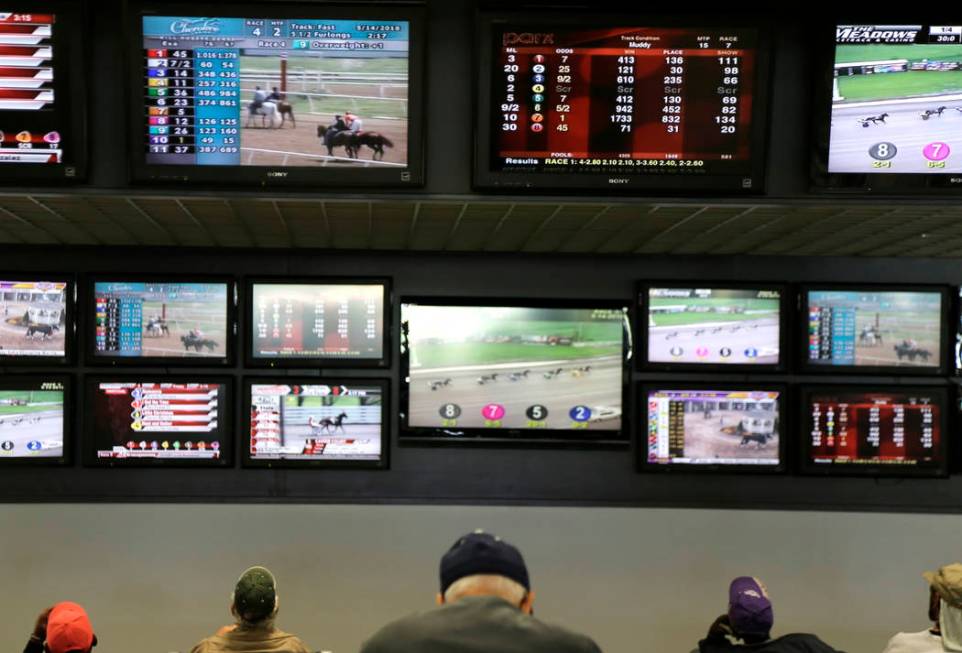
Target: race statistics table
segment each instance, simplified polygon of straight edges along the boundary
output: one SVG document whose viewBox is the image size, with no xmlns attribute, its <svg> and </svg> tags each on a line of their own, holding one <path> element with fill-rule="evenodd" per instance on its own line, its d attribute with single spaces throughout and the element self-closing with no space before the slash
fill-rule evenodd
<svg viewBox="0 0 962 653">
<path fill-rule="evenodd" d="M 278 72 L 283 57 L 343 51 L 370 52 L 407 49 L 408 22 L 401 21 L 317 20 L 174 17 L 148 16 L 143 18 L 143 38 L 145 62 L 146 155 L 148 164 L 189 165 L 241 165 L 241 116 L 246 107 L 241 71 L 242 57 L 248 55 L 276 55 Z"/>
<path fill-rule="evenodd" d="M 627 28 L 570 30 L 543 33 L 500 31 L 497 35 L 500 54 L 493 82 L 495 109 L 494 162 L 506 170 L 560 173 L 705 173 L 746 174 L 750 173 L 752 101 L 756 62 L 757 32 L 750 30 Z"/>
</svg>

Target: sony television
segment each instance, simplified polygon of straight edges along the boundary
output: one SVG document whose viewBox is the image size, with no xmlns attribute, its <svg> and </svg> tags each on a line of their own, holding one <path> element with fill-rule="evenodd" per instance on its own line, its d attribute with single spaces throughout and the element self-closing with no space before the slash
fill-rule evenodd
<svg viewBox="0 0 962 653">
<path fill-rule="evenodd" d="M 701 383 L 651 383 L 642 385 L 638 406 L 643 406 L 639 434 L 644 433 L 639 450 L 643 470 L 680 471 L 781 472 L 786 470 L 785 404 L 786 386 L 761 384 Z"/>
<path fill-rule="evenodd" d="M 786 368 L 788 324 L 781 317 L 786 314 L 788 295 L 786 287 L 772 284 L 665 282 L 646 282 L 638 286 L 637 328 L 639 347 L 638 364 L 644 369 L 734 370 L 738 369 L 781 370 Z"/>
<path fill-rule="evenodd" d="M 247 300 L 247 357 L 250 365 L 275 367 L 358 366 L 384 367 L 389 359 L 390 282 L 386 279 L 264 278 L 249 281 Z"/>
<path fill-rule="evenodd" d="M 70 378 L 64 376 L 30 375 L 5 375 L 0 378 L 0 464 L 66 464 L 71 459 L 71 424 L 70 420 L 71 396 Z"/>
<path fill-rule="evenodd" d="M 627 322 L 627 308 L 623 303 L 600 300 L 576 301 L 527 301 L 490 299 L 412 298 L 401 301 L 402 349 L 401 442 L 526 443 L 628 445 L 628 428 L 623 415 L 625 408 L 625 363 L 630 351 L 630 332 Z"/>
<path fill-rule="evenodd" d="M 247 426 L 242 444 L 244 466 L 281 467 L 354 467 L 383 468 L 387 466 L 387 454 L 390 440 L 387 428 L 390 399 L 388 380 L 382 379 L 339 378 L 251 377 L 245 383 Z"/>
<path fill-rule="evenodd" d="M 65 363 L 71 359 L 74 336 L 74 282 L 70 275 L 19 274 L 0 274 L 0 365 Z"/>
<path fill-rule="evenodd" d="M 140 375 L 142 376 L 87 377 L 85 392 L 85 461 L 88 465 L 121 467 L 146 465 L 225 466 L 229 465 L 233 434 L 232 428 L 231 379 L 227 377 Z"/>
<path fill-rule="evenodd" d="M 85 60 L 82 41 L 84 14 L 81 3 L 55 0 L 34 2 L 16 1 L 0 6 L 0 178 L 7 182 L 81 180 L 86 174 L 86 103 L 82 64 Z"/>
<path fill-rule="evenodd" d="M 138 278 L 96 277 L 91 281 L 87 312 L 88 357 L 96 363 L 139 365 L 149 364 L 228 365 L 232 360 L 235 331 L 236 283 L 227 278 Z"/>
<path fill-rule="evenodd" d="M 729 21 L 656 18 L 570 13 L 566 16 L 482 12 L 478 36 L 479 86 L 476 137 L 475 186 L 506 191 L 649 191 L 762 192 L 765 178 L 769 60 L 768 33 L 757 24 L 733 18 Z"/>
<path fill-rule="evenodd" d="M 826 55 L 820 59 L 820 85 L 815 128 L 816 148 L 813 172 L 815 184 L 826 189 L 908 193 L 962 188 L 962 98 L 962 22 L 838 22 L 821 49 Z"/>
<path fill-rule="evenodd" d="M 845 372 L 943 375 L 947 373 L 948 345 L 948 329 L 950 297 L 948 288 L 939 286 L 859 285 L 825 285 L 802 286 L 800 299 L 801 317 L 804 321 L 801 361 L 804 371 L 826 373 Z"/>
<path fill-rule="evenodd" d="M 422 72 L 425 47 L 423 9 L 412 5 L 332 4 L 296 2 L 225 4 L 145 1 L 135 3 L 130 12 L 131 105 L 130 116 L 132 169 L 134 180 L 152 182 L 327 187 L 415 187 L 423 183 L 423 149 L 421 127 L 424 99 Z"/>
<path fill-rule="evenodd" d="M 804 473 L 885 476 L 947 476 L 949 467 L 948 397 L 946 388 L 938 386 L 876 386 L 803 386 L 801 393 L 801 469 Z"/>
</svg>

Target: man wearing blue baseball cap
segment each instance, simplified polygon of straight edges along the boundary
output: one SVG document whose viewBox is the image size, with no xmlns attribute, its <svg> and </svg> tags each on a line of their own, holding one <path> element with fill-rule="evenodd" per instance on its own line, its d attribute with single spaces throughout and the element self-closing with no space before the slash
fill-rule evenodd
<svg viewBox="0 0 962 653">
<path fill-rule="evenodd" d="M 440 591 L 437 597 L 438 608 L 407 617 L 385 626 L 362 646 L 362 653 L 537 653 L 601 653 L 598 647 L 590 638 L 541 622 L 533 617 L 534 594 L 531 590 L 528 572 L 523 558 L 518 549 L 494 535 L 479 530 L 459 538 L 443 557 L 440 564 Z"/>
<path fill-rule="evenodd" d="M 729 611 L 717 618 L 710 628 L 707 637 L 699 642 L 698 651 L 704 653 L 837 653 L 834 649 L 814 635 L 797 633 L 784 635 L 775 639 L 771 639 L 771 630 L 774 623 L 772 605 L 765 587 L 758 579 L 751 577 L 738 577 L 732 581 L 729 590 Z"/>
</svg>

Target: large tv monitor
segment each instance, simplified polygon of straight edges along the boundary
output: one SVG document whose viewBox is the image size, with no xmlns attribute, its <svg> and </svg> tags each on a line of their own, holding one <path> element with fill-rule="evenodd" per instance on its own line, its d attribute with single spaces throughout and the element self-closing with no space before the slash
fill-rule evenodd
<svg viewBox="0 0 962 653">
<path fill-rule="evenodd" d="M 86 171 L 85 88 L 82 64 L 85 60 L 82 42 L 83 11 L 80 3 L 55 0 L 32 2 L 16 1 L 0 6 L 0 178 L 7 182 L 73 180 L 83 179 Z"/>
<path fill-rule="evenodd" d="M 936 286 L 857 286 L 820 285 L 804 287 L 801 292 L 801 314 L 805 322 L 805 338 L 801 354 L 802 366 L 806 371 L 837 372 L 889 372 L 895 374 L 924 374 L 939 375 L 947 373 L 949 305 L 949 289 Z"/>
<path fill-rule="evenodd" d="M 71 358 L 74 335 L 74 283 L 69 275 L 0 274 L 0 364 L 43 364 L 52 362 L 61 363 L 66 362 Z"/>
<path fill-rule="evenodd" d="M 420 123 L 424 98 L 422 75 L 424 42 L 423 9 L 415 6 L 333 5 L 301 2 L 241 4 L 138 2 L 131 12 L 131 87 L 132 169 L 135 180 L 221 184 L 296 185 L 316 187 L 413 187 L 423 183 L 423 149 Z"/>
<path fill-rule="evenodd" d="M 647 383 L 641 387 L 640 405 L 644 407 L 639 433 L 645 433 L 645 445 L 640 449 L 642 469 L 651 470 L 782 472 L 786 469 L 786 439 L 783 433 L 785 418 L 785 387 L 776 385 L 715 383 L 709 384 Z"/>
<path fill-rule="evenodd" d="M 816 183 L 827 188 L 874 190 L 893 193 L 962 188 L 962 139 L 958 121 L 962 118 L 962 73 L 959 66 L 962 49 L 962 22 L 930 23 L 896 23 L 846 22 L 835 25 L 833 41 L 823 49 L 835 55 L 822 61 L 821 91 L 816 122 L 817 150 L 814 170 Z"/>
<path fill-rule="evenodd" d="M 227 279 L 131 278 L 95 278 L 92 282 L 88 312 L 88 329 L 89 355 L 93 361 L 143 365 L 152 361 L 162 364 L 227 365 L 232 359 L 235 329 L 236 283 Z"/>
<path fill-rule="evenodd" d="M 784 286 L 764 284 L 649 282 L 638 286 L 638 327 L 641 367 L 651 369 L 784 369 L 787 349 L 785 345 L 787 328 L 781 317 L 786 311 L 788 293 Z"/>
<path fill-rule="evenodd" d="M 244 466 L 369 467 L 386 468 L 390 437 L 387 429 L 390 398 L 387 380 L 348 378 L 331 379 L 314 377 L 306 378 L 283 377 L 279 378 L 253 377 L 245 381 L 245 395 L 248 419 L 246 433 L 242 446 Z"/>
<path fill-rule="evenodd" d="M 475 172 L 476 187 L 515 190 L 696 191 L 761 192 L 764 185 L 766 150 L 769 45 L 766 30 L 737 19 L 721 22 L 685 18 L 645 20 L 642 16 L 606 16 L 597 13 L 547 17 L 531 14 L 482 14 L 479 39 L 479 93 Z"/>
<path fill-rule="evenodd" d="M 7 375 L 0 378 L 0 464 L 66 464 L 70 459 L 71 434 L 70 419 L 71 395 L 70 378 L 60 376 L 27 376 Z"/>
<path fill-rule="evenodd" d="M 801 470 L 807 473 L 828 474 L 943 476 L 948 475 L 948 398 L 946 388 L 937 386 L 914 387 L 907 386 L 867 387 L 863 386 L 811 386 L 802 388 L 801 441 Z"/>
<path fill-rule="evenodd" d="M 174 377 L 166 375 L 140 375 L 136 377 L 87 377 L 85 393 L 85 454 L 87 464 L 117 467 L 147 465 L 225 466 L 229 464 L 233 433 L 231 423 L 232 410 L 230 392 L 232 380 L 227 377 Z"/>
<path fill-rule="evenodd" d="M 247 354 L 249 363 L 254 366 L 386 366 L 388 361 L 390 331 L 388 327 L 390 283 L 387 279 L 277 279 L 252 280 L 248 284 Z"/>
<path fill-rule="evenodd" d="M 629 349 L 628 308 L 618 301 L 529 301 L 484 299 L 410 298 L 401 302 L 402 344 L 402 442 L 492 442 L 628 444 L 628 429 L 624 420 L 625 363 Z"/>
</svg>

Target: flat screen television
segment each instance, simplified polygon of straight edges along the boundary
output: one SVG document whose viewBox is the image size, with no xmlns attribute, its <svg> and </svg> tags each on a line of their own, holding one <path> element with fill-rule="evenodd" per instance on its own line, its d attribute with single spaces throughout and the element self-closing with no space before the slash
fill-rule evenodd
<svg viewBox="0 0 962 653">
<path fill-rule="evenodd" d="M 69 275 L 0 274 L 0 365 L 63 363 L 71 359 L 74 336 L 74 282 Z"/>
<path fill-rule="evenodd" d="M 227 466 L 230 462 L 233 433 L 232 429 L 231 378 L 196 376 L 140 375 L 136 377 L 87 377 L 85 393 L 85 458 L 88 465 L 121 467 L 147 465 Z"/>
<path fill-rule="evenodd" d="M 625 363 L 630 350 L 626 305 L 616 301 L 528 301 L 488 299 L 412 298 L 401 301 L 402 346 L 401 441 L 490 443 L 627 444 L 629 432 L 623 417 L 625 402 Z"/>
<path fill-rule="evenodd" d="M 389 353 L 390 282 L 386 279 L 292 279 L 276 278 L 249 280 L 247 304 L 248 363 L 253 366 L 373 366 L 382 367 L 388 365 Z"/>
<path fill-rule="evenodd" d="M 236 285 L 232 280 L 221 278 L 214 279 L 141 278 L 96 278 L 92 281 L 87 316 L 89 355 L 93 362 L 142 365 L 152 362 L 160 364 L 225 365 L 231 363 L 235 333 Z"/>
<path fill-rule="evenodd" d="M 801 356 L 804 371 L 830 373 L 845 372 L 942 375 L 947 374 L 949 310 L 950 299 L 948 288 L 933 286 L 900 286 L 866 285 L 859 286 L 820 285 L 804 287 L 801 292 L 801 317 L 805 322 L 803 347 Z"/>
<path fill-rule="evenodd" d="M 80 3 L 54 0 L 34 2 L 15 1 L 0 7 L 0 178 L 7 182 L 79 180 L 86 174 L 85 89 L 82 64 L 85 60 L 82 41 L 84 14 Z"/>
<path fill-rule="evenodd" d="M 475 186 L 511 190 L 693 191 L 762 192 L 765 178 L 769 46 L 766 29 L 737 20 L 723 22 L 660 18 L 647 21 L 643 17 L 570 14 L 566 17 L 483 13 L 480 22 Z"/>
<path fill-rule="evenodd" d="M 424 100 L 422 73 L 424 54 L 423 9 L 415 6 L 333 5 L 302 2 L 239 4 L 141 2 L 131 12 L 131 117 L 132 169 L 135 180 L 219 184 L 296 185 L 316 187 L 414 187 L 423 183 L 422 109 Z"/>
<path fill-rule="evenodd" d="M 66 464 L 71 458 L 71 432 L 70 409 L 72 404 L 70 379 L 66 377 L 41 375 L 33 376 L 6 375 L 0 378 L 0 464 Z"/>
<path fill-rule="evenodd" d="M 914 387 L 910 386 L 810 386 L 802 388 L 801 441 L 801 470 L 806 473 L 821 474 L 916 476 L 946 476 L 948 472 L 948 397 L 946 388 L 937 386 Z"/>
<path fill-rule="evenodd" d="M 785 368 L 787 323 L 781 317 L 787 313 L 787 289 L 783 286 L 761 283 L 752 284 L 671 282 L 647 282 L 638 286 L 638 320 L 639 364 L 645 369 L 737 369 L 780 370 Z"/>
<path fill-rule="evenodd" d="M 813 171 L 816 184 L 825 188 L 905 193 L 962 188 L 962 141 L 959 123 L 962 119 L 962 23 L 858 23 L 849 21 L 835 25 L 834 38 L 821 49 L 834 56 L 822 58 L 820 93 L 816 115 L 816 155 Z"/>
<path fill-rule="evenodd" d="M 653 383 L 642 385 L 639 405 L 644 407 L 638 434 L 644 433 L 644 445 L 640 448 L 642 468 L 646 470 L 761 472 L 783 472 L 787 466 L 786 454 L 787 446 L 783 430 L 785 422 L 785 387 L 777 385 L 716 383 L 710 384 Z"/>
<path fill-rule="evenodd" d="M 344 378 L 334 380 L 315 377 L 301 378 L 287 377 L 275 378 L 253 377 L 245 381 L 245 397 L 248 416 L 246 434 L 242 447 L 244 466 L 284 467 L 386 467 L 390 437 L 387 429 L 390 398 L 387 380 Z"/>
</svg>

